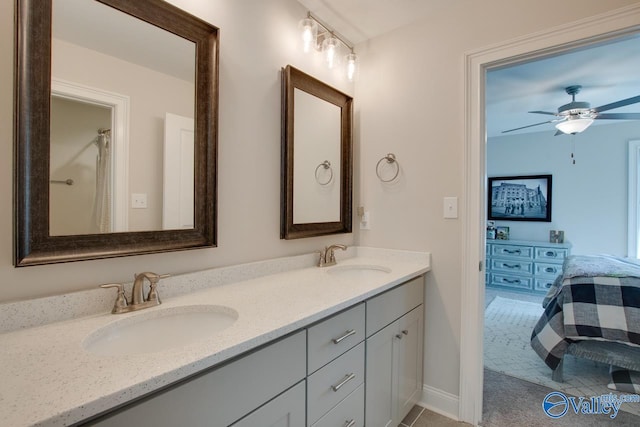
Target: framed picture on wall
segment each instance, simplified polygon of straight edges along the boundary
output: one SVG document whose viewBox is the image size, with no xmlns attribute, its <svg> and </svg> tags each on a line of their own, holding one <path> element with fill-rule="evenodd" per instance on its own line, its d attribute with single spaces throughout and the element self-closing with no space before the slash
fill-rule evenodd
<svg viewBox="0 0 640 427">
<path fill-rule="evenodd" d="M 551 222 L 552 196 L 552 175 L 532 175 L 529 176 L 488 177 L 488 193 L 488 220 L 531 221 Z"/>
</svg>

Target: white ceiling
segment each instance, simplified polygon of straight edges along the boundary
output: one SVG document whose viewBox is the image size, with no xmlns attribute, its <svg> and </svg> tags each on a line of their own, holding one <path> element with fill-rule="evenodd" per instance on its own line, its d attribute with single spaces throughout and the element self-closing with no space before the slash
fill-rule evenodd
<svg viewBox="0 0 640 427">
<path fill-rule="evenodd" d="M 486 91 L 486 105 L 487 133 L 489 137 L 502 135 L 502 131 L 549 120 L 552 116 L 528 113 L 531 109 L 555 112 L 558 107 L 572 101 L 563 88 L 572 85 L 583 85 L 582 92 L 576 96 L 576 100 L 590 102 L 592 107 L 596 107 L 640 94 L 640 36 L 581 49 L 555 56 L 488 72 Z M 319 19 L 353 43 L 357 44 L 427 17 L 434 16 L 462 0 L 298 0 Z M 555 133 L 554 124 L 545 124 L 507 134 L 548 131 Z M 640 112 L 640 103 L 608 112 Z M 599 120 L 593 125 L 616 123 L 609 120 Z"/>
</svg>

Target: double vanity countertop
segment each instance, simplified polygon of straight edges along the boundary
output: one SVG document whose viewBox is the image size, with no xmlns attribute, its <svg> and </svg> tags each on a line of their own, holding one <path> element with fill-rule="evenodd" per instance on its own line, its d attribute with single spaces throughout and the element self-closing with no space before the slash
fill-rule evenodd
<svg viewBox="0 0 640 427">
<path fill-rule="evenodd" d="M 430 253 L 356 247 L 338 255 L 337 266 L 320 268 L 312 266 L 318 256 L 313 254 L 214 269 L 163 279 L 157 287 L 163 303 L 159 306 L 135 312 L 115 315 L 108 313 L 104 301 L 114 302 L 116 292 L 99 289 L 61 296 L 0 305 L 0 330 L 8 332 L 0 333 L 0 418 L 3 424 L 12 427 L 39 425 L 56 426 L 71 425 L 124 404 L 295 331 L 429 271 L 430 267 Z M 233 324 L 225 329 L 187 344 L 159 351 L 117 355 L 95 354 L 87 350 L 88 337 L 116 322 L 124 322 L 137 316 L 153 317 L 155 312 L 186 306 L 217 306 L 230 309 L 237 318 Z M 387 270 L 386 274 L 335 274 L 335 269 L 350 266 L 384 266 Z M 88 297 L 101 300 L 99 310 L 92 314 L 84 313 L 79 307 L 86 309 Z M 67 319 L 57 317 L 62 311 Z"/>
</svg>

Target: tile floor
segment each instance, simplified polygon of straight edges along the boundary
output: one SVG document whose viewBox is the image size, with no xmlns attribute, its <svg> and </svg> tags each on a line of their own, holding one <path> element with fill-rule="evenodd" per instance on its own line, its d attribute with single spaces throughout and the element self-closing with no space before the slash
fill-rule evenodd
<svg viewBox="0 0 640 427">
<path fill-rule="evenodd" d="M 428 410 L 420 406 L 416 405 L 409 413 L 398 427 L 453 427 L 470 426 L 470 424 L 457 421 Z"/>
</svg>

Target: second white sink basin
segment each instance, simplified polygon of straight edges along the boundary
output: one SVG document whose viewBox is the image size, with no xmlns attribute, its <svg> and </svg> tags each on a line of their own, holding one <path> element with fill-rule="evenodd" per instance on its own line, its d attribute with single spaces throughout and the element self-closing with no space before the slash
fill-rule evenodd
<svg viewBox="0 0 640 427">
<path fill-rule="evenodd" d="M 126 355 L 156 352 L 187 345 L 212 336 L 231 326 L 238 318 L 238 313 L 230 307 L 211 305 L 194 305 L 152 310 L 147 312 L 141 312 L 129 317 L 116 321 L 97 330 L 88 336 L 83 342 L 83 346 L 86 351 L 99 355 L 109 356 Z"/>
<path fill-rule="evenodd" d="M 341 265 L 330 268 L 327 272 L 331 275 L 338 277 L 353 279 L 365 279 L 382 276 L 389 274 L 392 270 L 387 267 L 379 265 L 361 264 L 354 264 L 350 265 Z"/>
</svg>

